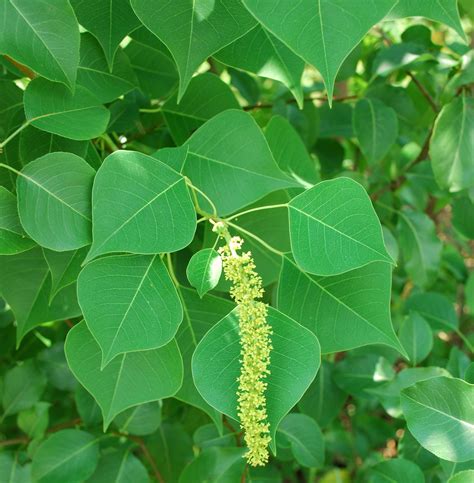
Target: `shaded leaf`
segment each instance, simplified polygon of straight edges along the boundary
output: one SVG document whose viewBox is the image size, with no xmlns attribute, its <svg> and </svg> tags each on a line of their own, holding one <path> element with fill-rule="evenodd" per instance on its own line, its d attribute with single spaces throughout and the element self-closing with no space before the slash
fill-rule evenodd
<svg viewBox="0 0 474 483">
<path fill-rule="evenodd" d="M 426 320 L 421 315 L 416 312 L 411 312 L 407 318 L 404 321 L 399 331 L 398 335 L 400 342 L 403 346 L 407 354 L 412 365 L 417 365 L 425 359 L 430 353 L 433 347 L 433 334 L 430 326 Z"/>
<path fill-rule="evenodd" d="M 68 334 L 65 345 L 66 358 L 73 373 L 79 381 L 94 397 L 101 408 L 104 420 L 104 428 L 107 428 L 116 415 L 128 408 L 147 402 L 154 401 L 174 395 L 182 384 L 183 369 L 181 357 L 178 347 L 174 341 L 161 348 L 148 351 L 139 351 L 118 356 L 107 366 L 101 372 L 101 353 L 100 348 L 87 328 L 86 323 L 81 321 Z"/>
<path fill-rule="evenodd" d="M 387 481 L 402 482 L 404 481 L 412 483 L 424 483 L 425 479 L 424 475 L 420 468 L 413 462 L 401 458 L 397 458 L 386 461 L 382 461 L 369 469 L 367 481 L 371 483 L 386 483 Z"/>
<path fill-rule="evenodd" d="M 137 458 L 129 451 L 125 450 L 106 454 L 102 456 L 94 473 L 87 481 L 89 483 L 149 483 L 148 471 L 141 461 Z"/>
</svg>

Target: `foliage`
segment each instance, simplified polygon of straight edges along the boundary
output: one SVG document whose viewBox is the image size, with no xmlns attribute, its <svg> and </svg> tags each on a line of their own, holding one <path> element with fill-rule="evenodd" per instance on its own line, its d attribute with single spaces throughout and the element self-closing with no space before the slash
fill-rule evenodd
<svg viewBox="0 0 474 483">
<path fill-rule="evenodd" d="M 297 2 L 266 0 L 0 0 L 0 482 L 282 482 L 471 482 L 474 471 L 474 55 L 468 40 L 474 29 L 474 10 L 469 0 L 301 0 Z"/>
</svg>

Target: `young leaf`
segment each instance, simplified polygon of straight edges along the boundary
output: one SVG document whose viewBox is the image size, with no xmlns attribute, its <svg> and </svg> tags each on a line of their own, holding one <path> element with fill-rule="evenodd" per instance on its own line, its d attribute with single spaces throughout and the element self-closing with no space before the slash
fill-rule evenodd
<svg viewBox="0 0 474 483">
<path fill-rule="evenodd" d="M 278 436 L 282 435 L 289 441 L 293 455 L 300 465 L 311 468 L 320 468 L 324 465 L 325 455 L 325 445 L 322 433 L 317 423 L 311 418 L 303 414 L 294 413 L 290 413 L 282 420 L 277 432 Z"/>
<path fill-rule="evenodd" d="M 157 0 L 152 3 L 147 0 L 132 0 L 131 4 L 136 14 L 146 27 L 160 39 L 168 48 L 172 54 L 178 69 L 180 78 L 178 98 L 178 102 L 182 98 L 194 72 L 206 59 L 219 50 L 248 32 L 257 23 L 240 3 L 232 0 L 221 0 L 210 3 L 190 3 L 186 0 L 177 0 L 170 2 L 163 0 Z"/>
<path fill-rule="evenodd" d="M 135 29 L 140 26 L 140 22 L 135 15 L 130 5 L 130 0 L 102 0 L 98 2 L 94 0 L 70 0 L 79 21 L 84 28 L 96 37 L 100 44 L 107 60 L 108 65 L 111 71 L 114 63 L 115 55 L 120 43 L 124 37 Z"/>
<path fill-rule="evenodd" d="M 0 481 L 7 481 L 13 483 L 29 483 L 31 480 L 31 464 L 27 464 L 23 466 L 20 465 L 18 459 L 18 453 L 2 451 L 0 454 Z M 12 479 L 12 475 L 14 475 L 14 479 Z"/>
<path fill-rule="evenodd" d="M 38 402 L 45 389 L 47 381 L 43 373 L 39 369 L 33 359 L 31 359 L 26 361 L 22 364 L 6 372 L 3 386 L 2 405 L 4 410 L 2 418 L 19 412 L 23 410 L 31 408 L 34 404 Z"/>
<path fill-rule="evenodd" d="M 17 208 L 17 202 L 15 196 L 2 186 L 0 186 L 0 255 L 11 255 L 20 253 L 30 249 L 36 245 L 34 241 L 27 237 L 20 223 Z"/>
<path fill-rule="evenodd" d="M 363 153 L 369 164 L 374 164 L 383 159 L 395 142 L 398 135 L 398 121 L 396 113 L 392 108 L 387 106 L 377 99 L 362 99 L 357 103 L 353 113 L 353 120 L 354 130 L 358 138 Z"/>
<path fill-rule="evenodd" d="M 244 0 L 244 4 L 249 10 L 267 29 L 284 43 L 299 56 L 319 70 L 324 80 L 330 103 L 333 96 L 333 89 L 336 76 L 344 60 L 362 39 L 371 27 L 383 19 L 396 3 L 396 0 L 379 0 L 375 3 L 370 0 L 360 0 L 356 3 L 349 3 L 345 0 L 303 0 L 289 9 L 287 5 L 283 2 L 276 3 L 271 0 Z"/>
<path fill-rule="evenodd" d="M 429 292 L 425 293 L 422 292 L 413 294 L 407 301 L 405 307 L 407 311 L 413 311 L 417 312 L 430 323 L 433 329 L 438 330 L 456 330 L 459 325 L 458 317 L 450 300 L 441 294 Z"/>
<path fill-rule="evenodd" d="M 116 415 L 128 408 L 174 395 L 182 384 L 183 370 L 181 355 L 175 341 L 171 342 L 165 346 L 155 350 L 133 352 L 118 356 L 101 371 L 102 354 L 99 346 L 83 321 L 70 330 L 66 339 L 65 350 L 67 360 L 72 372 L 79 381 L 94 397 L 102 410 L 105 430 L 109 425 Z"/>
<path fill-rule="evenodd" d="M 122 412 L 114 419 L 114 423 L 119 429 L 121 433 L 126 432 L 135 435 L 148 435 L 153 433 L 158 429 L 161 424 L 162 420 L 161 410 L 162 406 L 161 402 L 151 402 L 132 407 Z"/>
<path fill-rule="evenodd" d="M 75 84 L 79 55 L 80 36 L 78 23 L 68 0 L 43 0 L 39 2 L 33 2 L 26 0 L 2 0 L 2 14 L 0 28 L 0 52 L 10 56 L 17 61 L 30 67 L 44 77 L 52 81 L 58 81 L 72 88 Z"/>
<path fill-rule="evenodd" d="M 450 461 L 461 462 L 472 459 L 472 449 L 474 442 L 474 386 L 459 379 L 439 377 L 420 382 L 404 390 L 401 394 L 402 408 L 410 431 L 420 443 L 424 447 L 439 457 Z"/>
<path fill-rule="evenodd" d="M 253 29 L 218 52 L 213 56 L 219 61 L 234 68 L 248 71 L 263 77 L 267 77 L 282 82 L 292 93 L 301 108 L 303 104 L 303 90 L 301 84 L 301 79 L 305 65 L 303 60 L 277 38 L 258 23 Z"/>
<path fill-rule="evenodd" d="M 404 355 L 404 351 L 393 330 L 390 314 L 391 274 L 391 266 L 384 262 L 376 262 L 340 275 L 325 277 L 312 276 L 300 270 L 295 263 L 285 257 L 281 271 L 278 295 L 278 308 L 316 334 L 320 342 L 323 353 L 338 352 L 370 344 L 384 344 L 394 348 Z"/>
<path fill-rule="evenodd" d="M 168 272 L 159 256 L 122 255 L 101 258 L 86 265 L 78 279 L 78 299 L 88 328 L 101 348 L 102 356 L 102 367 L 108 365 L 118 354 L 155 349 L 169 343 L 174 336 L 183 317 L 182 306 Z"/>
<path fill-rule="evenodd" d="M 453 192 L 459 191 L 474 186 L 474 166 L 472 162 L 474 155 L 474 100 L 463 95 L 456 98 L 450 103 L 444 106 L 436 121 L 430 145 L 430 157 L 436 181 L 442 189 L 448 189 Z"/>
<path fill-rule="evenodd" d="M 333 180 L 322 182 L 292 199 L 289 204 L 290 235 L 293 254 L 298 265 L 305 271 L 319 275 L 336 275 L 368 264 L 375 261 L 381 261 L 391 264 L 393 262 L 386 249 L 384 244 L 381 226 L 367 193 L 361 185 L 349 178 L 338 178 Z"/>
<path fill-rule="evenodd" d="M 37 449 L 33 457 L 32 474 L 34 481 L 41 483 L 65 481 L 69 481 L 72 483 L 78 483 L 87 479 L 93 474 L 98 463 L 99 457 L 98 439 L 91 434 L 83 431 L 72 429 L 66 429 L 55 433 L 47 438 Z"/>
<path fill-rule="evenodd" d="M 271 448 L 276 452 L 275 434 L 282 419 L 302 396 L 317 373 L 320 363 L 320 348 L 316 337 L 308 330 L 274 308 L 269 306 L 267 320 L 273 331 L 272 338 L 272 349 L 270 357 L 269 375 L 265 381 L 268 385 L 266 391 L 267 411 L 272 439 Z M 193 355 L 192 368 L 194 381 L 203 398 L 214 408 L 232 418 L 238 421 L 237 408 L 238 377 L 240 372 L 240 346 L 238 309 L 234 309 L 207 333 L 198 345 Z"/>
<path fill-rule="evenodd" d="M 208 195 L 215 205 L 220 216 L 225 216 L 261 198 L 270 192 L 299 185 L 278 168 L 262 132 L 252 117 L 247 113 L 236 110 L 229 110 L 215 116 L 196 131 L 187 142 L 188 156 L 182 172 L 191 179 L 193 184 Z M 203 206 L 211 212 L 210 204 L 203 200 Z"/>
<path fill-rule="evenodd" d="M 193 204 L 184 178 L 162 162 L 140 153 L 129 151 L 118 151 L 107 157 L 98 171 L 93 185 L 93 243 L 87 261 L 102 254 L 123 251 L 142 254 L 152 254 L 177 251 L 188 245 L 194 237 L 196 226 L 196 216 Z"/>
<path fill-rule="evenodd" d="M 188 279 L 192 286 L 196 288 L 200 297 L 217 286 L 221 276 L 222 268 L 222 261 L 220 255 L 213 249 L 210 248 L 201 250 L 193 255 L 189 262 L 186 271 Z"/>
<path fill-rule="evenodd" d="M 20 219 L 23 227 L 30 237 L 43 247 L 58 251 L 65 251 L 77 249 L 89 244 L 91 240 L 91 192 L 95 172 L 85 160 L 71 153 L 50 153 L 28 164 L 20 173 L 17 179 L 18 205 Z"/>
<path fill-rule="evenodd" d="M 405 349 L 412 365 L 417 365 L 425 359 L 430 353 L 433 347 L 433 334 L 431 328 L 426 320 L 422 316 L 415 312 L 411 312 L 401 327 L 398 335 L 401 343 Z"/>
<path fill-rule="evenodd" d="M 75 140 L 86 140 L 97 137 L 105 132 L 110 116 L 109 112 L 92 93 L 78 85 L 73 93 L 66 87 L 60 84 L 51 82 L 41 78 L 35 78 L 27 87 L 24 98 L 26 117 L 30 124 L 42 130 Z"/>
<path fill-rule="evenodd" d="M 230 87 L 218 77 L 210 73 L 205 73 L 193 78 L 190 82 L 185 94 L 179 103 L 177 101 L 177 93 L 167 100 L 162 107 L 161 111 L 175 143 L 179 145 L 185 142 L 194 131 L 207 121 L 219 113 L 227 109 L 237 109 L 240 107 Z"/>
</svg>

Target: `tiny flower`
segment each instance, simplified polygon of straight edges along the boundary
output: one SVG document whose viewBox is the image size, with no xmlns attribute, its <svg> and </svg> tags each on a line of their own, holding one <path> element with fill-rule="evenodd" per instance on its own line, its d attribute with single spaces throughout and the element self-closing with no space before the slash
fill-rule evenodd
<svg viewBox="0 0 474 483">
<path fill-rule="evenodd" d="M 269 372 L 271 345 L 271 328 L 267 322 L 267 305 L 260 300 L 263 296 L 262 279 L 255 271 L 255 265 L 250 252 L 240 252 L 243 242 L 238 236 L 229 239 L 227 244 L 219 250 L 223 263 L 225 277 L 233 283 L 230 292 L 238 307 L 241 350 L 241 370 L 239 378 L 238 399 L 238 413 L 248 449 L 246 457 L 251 466 L 264 466 L 269 459 L 268 446 L 271 440 L 267 415 L 265 393 L 267 386 L 265 380 Z"/>
</svg>

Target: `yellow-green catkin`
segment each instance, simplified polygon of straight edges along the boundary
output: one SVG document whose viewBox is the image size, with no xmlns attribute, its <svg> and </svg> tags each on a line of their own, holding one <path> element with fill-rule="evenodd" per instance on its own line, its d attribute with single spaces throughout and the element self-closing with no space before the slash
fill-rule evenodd
<svg viewBox="0 0 474 483">
<path fill-rule="evenodd" d="M 233 283 L 230 292 L 238 307 L 241 351 L 241 370 L 239 378 L 238 399 L 238 413 L 248 449 L 246 456 L 248 463 L 253 466 L 264 466 L 269 459 L 268 446 L 271 440 L 267 416 L 265 391 L 267 387 L 265 380 L 269 372 L 270 354 L 272 349 L 271 342 L 271 328 L 267 322 L 267 305 L 261 301 L 264 291 L 262 287 L 262 280 L 255 270 L 255 266 L 251 253 L 241 251 L 243 241 L 239 237 L 227 238 L 227 244 L 219 250 L 222 258 L 225 277 Z"/>
</svg>

